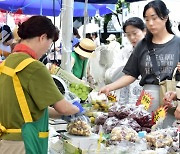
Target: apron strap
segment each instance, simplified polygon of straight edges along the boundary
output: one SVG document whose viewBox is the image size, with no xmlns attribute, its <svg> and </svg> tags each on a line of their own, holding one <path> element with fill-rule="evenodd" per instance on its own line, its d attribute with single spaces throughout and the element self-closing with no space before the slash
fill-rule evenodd
<svg viewBox="0 0 180 154">
<path fill-rule="evenodd" d="M 31 58 L 28 58 L 24 60 L 14 69 L 13 69 L 9 67 L 5 66 L 5 61 L 3 61 L 0 65 L 0 74 L 2 73 L 12 77 L 13 81 L 13 83 L 15 91 L 18 101 L 20 107 L 25 123 L 34 121 L 32 119 L 32 118 L 27 102 L 25 96 L 19 79 L 16 73 L 21 71 L 27 66 L 31 63 L 35 61 L 35 60 Z M 21 129 L 7 129 L 3 126 L 0 123 L 0 135 L 1 137 L 2 133 L 21 133 Z"/>
<path fill-rule="evenodd" d="M 35 61 L 35 60 L 31 58 L 28 58 L 24 60 L 15 68 L 15 75 L 13 77 L 13 82 L 15 90 L 16 95 L 20 106 L 21 112 L 22 112 L 25 123 L 27 122 L 31 122 L 33 121 L 32 118 L 27 102 L 22 88 L 20 81 L 16 73 L 21 71 L 27 66 L 31 63 Z"/>
<path fill-rule="evenodd" d="M 21 129 L 7 129 L 2 125 L 0 123 L 0 136 L 4 135 L 2 134 L 5 133 L 21 133 Z"/>
<path fill-rule="evenodd" d="M 21 71 L 31 63 L 35 61 L 35 60 L 31 58 L 27 58 L 18 64 L 18 66 L 14 69 L 13 69 L 9 67 L 5 66 L 5 61 L 3 61 L 0 65 L 0 74 L 3 73 L 7 75 L 12 77 L 13 81 L 13 83 L 15 91 L 18 101 L 20 107 L 25 123 L 29 122 L 33 122 L 31 114 L 25 97 L 20 81 L 16 73 Z M 0 136 L 4 135 L 2 134 L 5 133 L 21 133 L 21 129 L 6 129 L 0 122 Z M 39 138 L 47 138 L 49 133 L 50 132 L 39 132 L 38 134 Z"/>
</svg>

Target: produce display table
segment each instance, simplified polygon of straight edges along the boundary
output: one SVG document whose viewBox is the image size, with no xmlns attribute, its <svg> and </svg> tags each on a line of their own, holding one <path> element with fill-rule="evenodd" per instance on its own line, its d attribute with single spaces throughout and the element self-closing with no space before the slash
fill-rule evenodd
<svg viewBox="0 0 180 154">
<path fill-rule="evenodd" d="M 71 132 L 63 132 L 68 130 L 68 125 L 59 121 L 50 120 L 50 124 L 53 129 L 59 133 L 57 135 L 56 133 L 49 138 L 50 142 L 49 153 L 52 154 L 97 154 L 106 154 L 110 153 L 117 154 L 157 154 L 163 154 L 180 153 L 180 147 L 178 139 L 179 132 L 178 131 L 178 125 L 175 127 L 170 126 L 169 128 L 165 129 L 161 129 L 160 125 L 154 126 L 153 116 L 145 110 L 145 108 L 140 105 L 138 106 L 131 104 L 122 104 L 116 101 L 116 96 L 112 96 L 106 97 L 105 95 L 101 96 L 97 95 L 97 92 L 92 89 L 87 89 L 90 87 L 80 80 L 76 78 L 69 73 L 57 67 L 53 70 L 54 74 L 63 79 L 67 86 L 66 92 L 65 94 L 69 91 L 78 98 L 82 100 L 83 98 L 83 106 L 86 110 L 85 115 L 89 117 L 90 121 L 86 124 L 90 126 L 91 132 L 89 136 L 82 136 L 84 133 L 77 135 L 72 135 L 73 131 Z M 81 132 L 78 127 L 74 128 L 80 132 Z M 82 95 L 83 91 L 85 93 Z"/>
</svg>

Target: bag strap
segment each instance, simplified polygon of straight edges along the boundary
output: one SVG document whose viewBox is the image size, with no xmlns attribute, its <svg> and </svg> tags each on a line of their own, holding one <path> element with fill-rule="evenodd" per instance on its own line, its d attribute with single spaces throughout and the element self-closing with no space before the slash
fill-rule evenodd
<svg viewBox="0 0 180 154">
<path fill-rule="evenodd" d="M 148 51 L 148 53 L 150 57 L 152 64 L 152 68 L 154 72 L 154 73 L 156 76 L 156 77 L 160 83 L 160 73 L 159 68 L 157 62 L 155 51 L 154 47 L 153 49 L 153 45 L 154 44 L 150 43 L 147 45 Z"/>
<path fill-rule="evenodd" d="M 172 80 L 175 81 L 175 76 L 178 69 L 178 67 L 175 67 L 174 72 L 173 70 Z"/>
</svg>

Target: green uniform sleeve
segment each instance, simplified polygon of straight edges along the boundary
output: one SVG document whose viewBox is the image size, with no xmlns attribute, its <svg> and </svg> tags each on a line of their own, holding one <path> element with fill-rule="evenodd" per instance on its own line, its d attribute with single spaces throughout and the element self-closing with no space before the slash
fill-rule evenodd
<svg viewBox="0 0 180 154">
<path fill-rule="evenodd" d="M 42 67 L 36 70 L 32 75 L 31 79 L 29 83 L 29 90 L 34 101 L 40 110 L 45 108 L 50 105 L 52 105 L 57 102 L 63 99 L 64 98 L 62 94 L 60 92 L 52 78 L 50 74 L 45 66 L 42 66 Z"/>
</svg>

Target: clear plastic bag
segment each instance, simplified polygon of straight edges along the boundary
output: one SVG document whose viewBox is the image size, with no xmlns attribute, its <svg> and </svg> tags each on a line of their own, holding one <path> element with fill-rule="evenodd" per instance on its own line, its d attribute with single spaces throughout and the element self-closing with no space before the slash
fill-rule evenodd
<svg viewBox="0 0 180 154">
<path fill-rule="evenodd" d="M 139 138 L 137 132 L 131 128 L 127 126 L 123 125 L 121 126 L 120 126 L 113 128 L 111 132 L 111 136 L 110 140 L 113 141 L 120 141 L 125 140 L 133 142 L 139 141 Z"/>
<path fill-rule="evenodd" d="M 152 115 L 143 108 L 143 106 L 139 105 L 130 115 L 130 117 L 134 119 L 141 127 L 144 127 L 151 128 L 153 124 L 152 121 Z"/>
<path fill-rule="evenodd" d="M 103 125 L 108 117 L 109 116 L 105 113 L 103 113 L 98 116 L 97 117 L 95 121 L 95 124 L 98 125 Z"/>
<path fill-rule="evenodd" d="M 146 139 L 150 146 L 153 146 L 157 148 L 162 148 L 167 146 L 171 146 L 173 142 L 173 141 L 172 137 L 168 134 L 167 133 L 165 130 L 161 129 L 150 133 L 146 135 Z"/>
<path fill-rule="evenodd" d="M 89 121 L 89 120 L 86 116 L 82 115 L 83 116 L 72 116 L 71 120 L 72 121 L 68 123 L 67 127 L 67 131 L 69 134 L 81 136 L 90 136 L 91 134 L 91 127 Z"/>
<path fill-rule="evenodd" d="M 106 120 L 103 126 L 103 128 L 105 133 L 111 133 L 112 129 L 118 125 L 119 119 L 118 119 L 115 117 L 111 117 L 107 119 Z"/>
<path fill-rule="evenodd" d="M 129 118 L 125 118 L 119 121 L 118 126 L 123 125 L 128 126 L 126 127 L 132 128 L 137 132 L 139 132 L 141 130 L 141 126 L 133 119 L 128 117 Z"/>
</svg>

